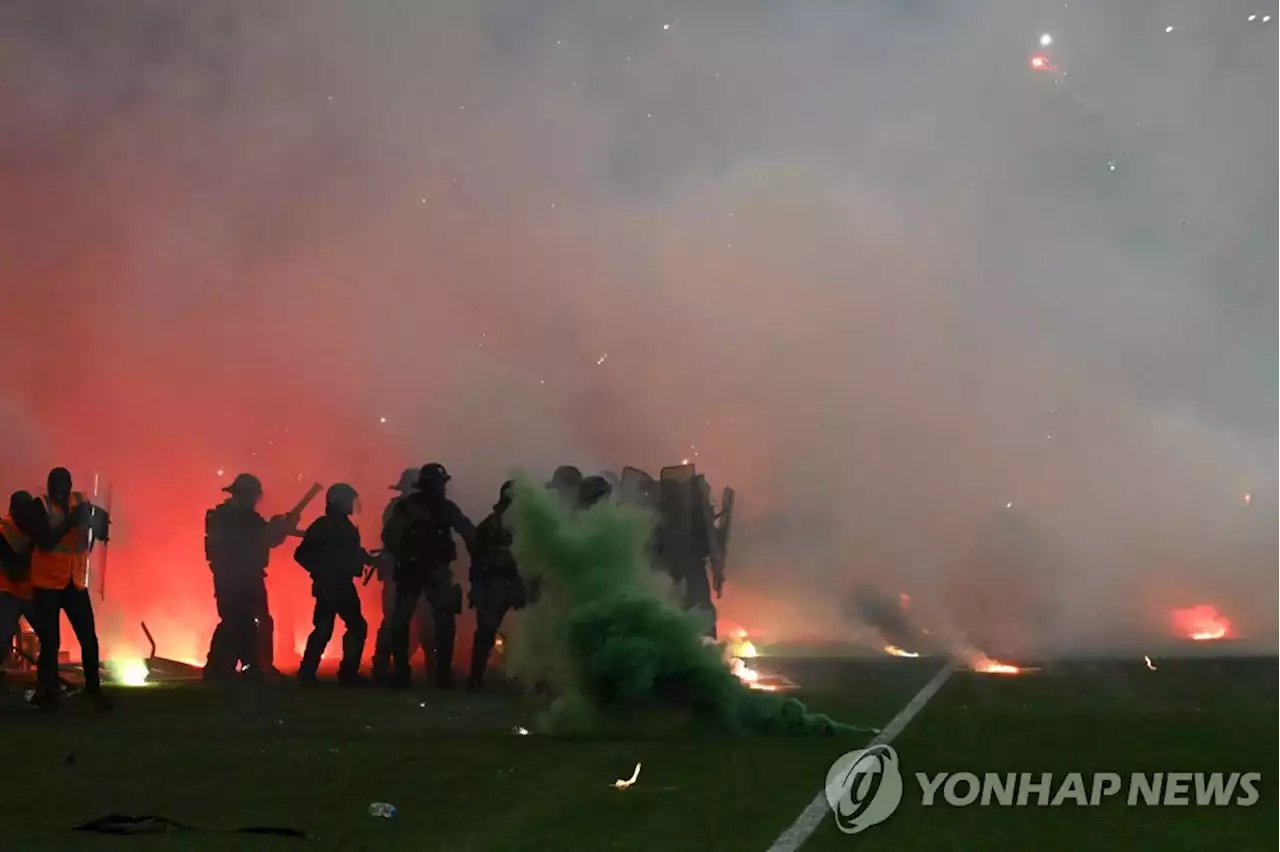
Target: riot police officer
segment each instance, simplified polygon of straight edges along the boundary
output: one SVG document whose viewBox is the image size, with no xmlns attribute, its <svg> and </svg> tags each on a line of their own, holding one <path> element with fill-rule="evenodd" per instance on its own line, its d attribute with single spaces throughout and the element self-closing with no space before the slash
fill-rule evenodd
<svg viewBox="0 0 1280 852">
<path fill-rule="evenodd" d="M 396 583 L 394 577 L 395 558 L 385 548 L 379 555 L 376 568 L 377 578 L 382 585 L 381 596 L 381 620 L 375 639 L 375 648 L 373 656 L 373 676 L 376 681 L 388 681 L 392 648 L 392 618 L 395 606 Z M 381 523 L 384 528 L 396 506 L 406 495 L 415 491 L 420 470 L 415 467 L 404 470 L 396 484 L 389 488 L 398 494 L 389 501 L 382 514 Z M 432 642 L 426 629 L 428 620 L 424 618 L 421 606 L 415 606 L 411 624 L 408 652 L 410 659 L 420 645 L 428 655 Z"/>
<path fill-rule="evenodd" d="M 607 479 L 602 476 L 596 475 L 583 479 L 577 493 L 576 500 L 576 510 L 584 511 L 610 498 L 614 489 Z"/>
<path fill-rule="evenodd" d="M 507 481 L 502 486 L 499 498 L 492 511 L 478 526 L 471 555 L 469 603 L 476 613 L 476 628 L 474 633 L 470 672 L 467 684 L 469 690 L 480 691 L 490 655 L 504 616 L 511 609 L 521 609 L 528 603 L 528 595 L 511 551 L 512 537 L 505 513 L 514 498 L 514 481 Z"/>
<path fill-rule="evenodd" d="M 278 674 L 273 665 L 273 624 L 269 611 L 265 578 L 271 549 L 280 545 L 297 526 L 298 516 L 278 515 L 267 521 L 256 511 L 263 492 L 261 482 L 252 474 L 240 474 L 224 490 L 229 498 L 205 514 L 205 553 L 213 574 L 215 598 L 220 620 L 212 636 L 204 677 L 211 679 L 233 676 L 238 661 L 245 674 Z"/>
<path fill-rule="evenodd" d="M 452 662 L 456 628 L 456 616 L 461 613 L 462 600 L 461 587 L 453 582 L 451 566 L 458 556 L 453 534 L 459 534 L 469 546 L 474 542 L 475 526 L 446 495 L 450 477 L 443 465 L 432 463 L 423 466 L 419 474 L 416 491 L 395 503 L 383 531 L 383 546 L 395 559 L 394 574 L 396 593 L 392 622 L 392 653 L 395 669 L 394 684 L 403 687 L 410 683 L 409 634 L 413 614 L 419 598 L 425 593 L 433 617 L 435 682 L 439 688 L 453 688 Z"/>
<path fill-rule="evenodd" d="M 577 467 L 568 465 L 563 465 L 556 468 L 546 487 L 560 498 L 564 506 L 572 507 L 576 504 L 583 481 L 583 475 Z"/>
<path fill-rule="evenodd" d="M 360 601 L 354 581 L 375 560 L 361 545 L 359 530 L 349 517 L 356 511 L 358 495 L 350 485 L 340 482 L 327 489 L 325 514 L 310 525 L 295 552 L 295 560 L 312 576 L 312 593 L 315 599 L 313 630 L 307 641 L 298 675 L 303 682 L 314 682 L 322 654 L 333 634 L 335 616 L 344 622 L 343 653 L 339 671 L 339 682 L 348 685 L 362 684 L 359 668 L 367 633 L 367 624 L 362 615 Z"/>
</svg>

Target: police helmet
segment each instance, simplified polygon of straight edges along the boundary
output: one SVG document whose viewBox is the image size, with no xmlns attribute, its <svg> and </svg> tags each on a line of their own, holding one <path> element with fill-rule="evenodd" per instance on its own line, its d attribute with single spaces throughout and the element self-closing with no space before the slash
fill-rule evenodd
<svg viewBox="0 0 1280 852">
<path fill-rule="evenodd" d="M 563 465 L 556 468 L 548 486 L 557 489 L 563 489 L 578 488 L 583 483 L 583 475 L 577 467 L 569 465 Z"/>
<path fill-rule="evenodd" d="M 389 487 L 392 490 L 405 493 L 415 490 L 420 472 L 418 468 L 408 468 L 403 471 L 397 483 Z"/>
<path fill-rule="evenodd" d="M 428 483 L 447 483 L 451 478 L 444 466 L 438 463 L 430 463 L 423 466 L 418 473 L 417 483 L 420 487 Z"/>
<path fill-rule="evenodd" d="M 584 506 L 591 506 L 607 498 L 612 492 L 613 488 L 603 476 L 592 476 L 584 479 L 579 489 L 579 503 Z"/>
<path fill-rule="evenodd" d="M 239 495 L 250 496 L 256 495 L 260 496 L 263 492 L 262 482 L 252 474 L 243 473 L 236 476 L 233 482 L 222 489 L 225 492 L 234 495 Z"/>
<path fill-rule="evenodd" d="M 355 512 L 356 508 L 356 501 L 360 499 L 360 495 L 356 494 L 356 489 L 343 482 L 337 482 L 329 486 L 329 490 L 325 492 L 324 499 L 326 507 L 339 508 L 348 513 Z"/>
</svg>

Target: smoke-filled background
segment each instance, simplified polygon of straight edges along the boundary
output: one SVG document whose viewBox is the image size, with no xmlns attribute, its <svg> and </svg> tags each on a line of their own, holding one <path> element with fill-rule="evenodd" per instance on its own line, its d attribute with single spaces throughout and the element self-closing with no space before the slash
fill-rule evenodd
<svg viewBox="0 0 1280 852">
<path fill-rule="evenodd" d="M 450 467 L 454 497 L 478 520 L 514 468 L 544 477 L 555 464 L 656 469 L 689 458 L 713 483 L 740 493 L 723 615 L 778 637 L 845 630 L 840 598 L 853 586 L 936 597 L 958 611 L 1030 576 L 1045 618 L 1040 645 L 1120 648 L 1171 632 L 1170 610 L 1206 603 L 1228 616 L 1241 642 L 1275 646 L 1277 613 L 1277 23 L 1247 2 L 738 2 L 476 1 L 23 3 L 0 8 L 0 487 L 39 489 L 49 466 L 70 466 L 83 490 L 111 481 L 116 532 L 106 578 L 107 646 L 140 640 L 134 625 L 145 618 L 168 656 L 202 657 L 215 616 L 201 546 L 203 513 L 242 469 L 264 478 L 267 511 L 285 511 L 312 481 L 350 480 L 363 493 L 366 541 L 400 468 L 434 460 Z M 984 562 L 982 535 L 1006 511 L 1032 526 L 1053 569 Z M 304 640 L 310 601 L 302 571 L 281 551 L 270 580 L 284 651 Z"/>
</svg>

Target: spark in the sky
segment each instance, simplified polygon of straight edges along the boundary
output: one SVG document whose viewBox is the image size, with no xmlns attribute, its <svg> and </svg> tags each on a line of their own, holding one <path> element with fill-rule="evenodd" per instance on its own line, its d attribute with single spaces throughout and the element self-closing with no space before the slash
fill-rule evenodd
<svg viewBox="0 0 1280 852">
<path fill-rule="evenodd" d="M 1042 33 L 1039 38 L 1039 42 L 1040 46 L 1045 47 L 1051 46 L 1054 42 L 1052 35 L 1048 33 Z"/>
<path fill-rule="evenodd" d="M 1051 65 L 1046 55 L 1040 54 L 1036 54 L 1031 57 L 1029 65 L 1032 69 L 1040 71 L 1051 70 Z"/>
</svg>

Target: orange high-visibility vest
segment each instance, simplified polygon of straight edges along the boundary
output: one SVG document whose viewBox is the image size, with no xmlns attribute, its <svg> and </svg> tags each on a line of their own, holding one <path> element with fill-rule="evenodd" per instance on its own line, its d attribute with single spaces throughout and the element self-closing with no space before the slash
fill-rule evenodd
<svg viewBox="0 0 1280 852">
<path fill-rule="evenodd" d="M 62 589 L 72 583 L 81 591 L 87 587 L 89 544 L 89 531 L 87 526 L 77 526 L 69 530 L 52 550 L 47 552 L 37 548 L 32 552 L 32 580 L 33 587 L 47 589 Z M 56 527 L 65 517 L 64 513 L 46 496 L 41 499 L 52 527 Z M 73 492 L 68 502 L 68 509 L 73 510 L 85 500 L 79 492 Z"/>
<path fill-rule="evenodd" d="M 16 554 L 21 555 L 27 551 L 32 545 L 30 540 L 8 515 L 0 519 L 0 534 L 8 543 L 10 547 Z M 0 593 L 7 592 L 25 600 L 30 600 L 33 596 L 33 588 L 29 579 L 19 579 L 11 580 L 4 572 L 0 570 Z"/>
</svg>

